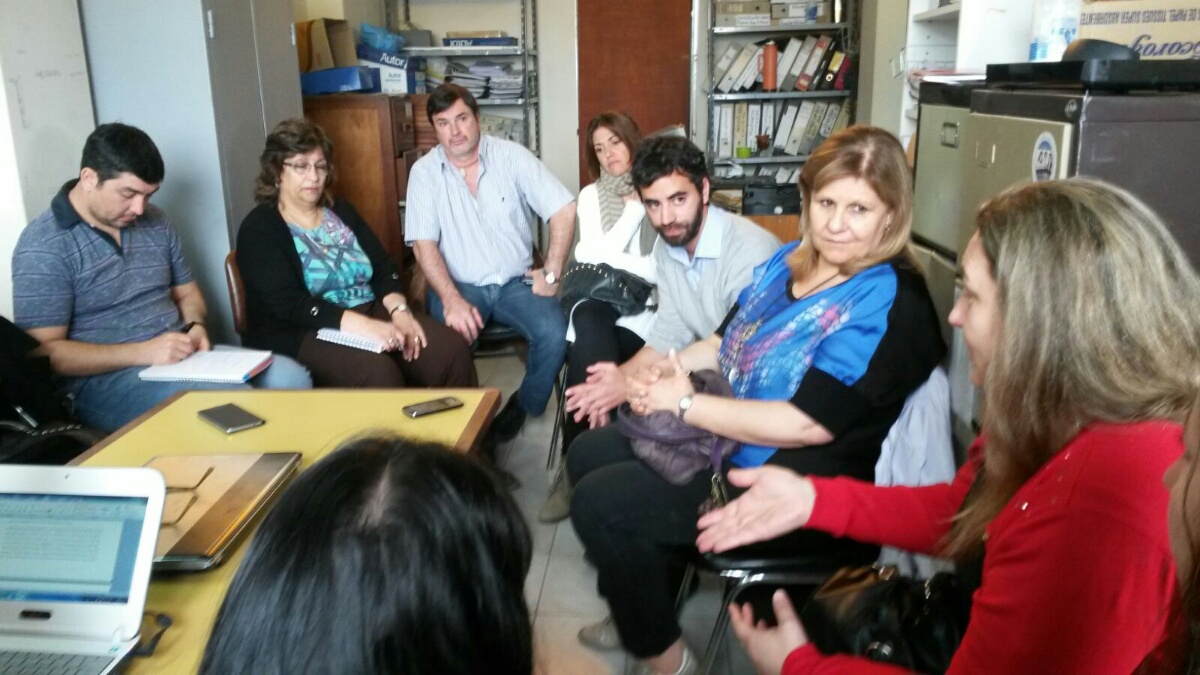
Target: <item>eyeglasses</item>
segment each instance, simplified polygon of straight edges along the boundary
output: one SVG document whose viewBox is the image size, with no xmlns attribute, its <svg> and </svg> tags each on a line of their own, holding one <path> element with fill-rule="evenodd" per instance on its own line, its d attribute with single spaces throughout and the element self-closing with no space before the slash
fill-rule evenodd
<svg viewBox="0 0 1200 675">
<path fill-rule="evenodd" d="M 306 176 L 313 169 L 318 176 L 328 175 L 330 169 L 328 164 L 289 163 L 284 161 L 282 165 L 289 167 L 297 174 L 301 176 Z"/>
</svg>

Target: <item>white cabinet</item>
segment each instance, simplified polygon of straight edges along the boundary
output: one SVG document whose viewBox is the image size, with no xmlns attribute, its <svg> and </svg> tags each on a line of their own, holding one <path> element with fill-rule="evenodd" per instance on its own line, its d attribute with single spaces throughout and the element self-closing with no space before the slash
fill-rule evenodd
<svg viewBox="0 0 1200 675">
<path fill-rule="evenodd" d="M 1033 0 L 962 0 L 940 7 L 938 0 L 910 0 L 907 39 L 902 61 L 906 77 L 920 70 L 939 69 L 982 73 L 988 64 L 1027 62 L 1032 26 Z M 917 110 L 917 90 L 914 84 L 906 87 L 901 114 L 900 137 L 905 144 L 916 128 Z"/>
</svg>

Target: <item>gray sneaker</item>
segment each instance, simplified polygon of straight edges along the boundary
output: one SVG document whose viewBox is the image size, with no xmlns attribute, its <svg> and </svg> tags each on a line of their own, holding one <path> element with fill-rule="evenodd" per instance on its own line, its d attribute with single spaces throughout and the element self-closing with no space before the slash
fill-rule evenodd
<svg viewBox="0 0 1200 675">
<path fill-rule="evenodd" d="M 613 651 L 621 649 L 620 638 L 610 615 L 605 617 L 602 621 L 585 626 L 578 632 L 578 638 L 581 643 L 590 648 L 601 651 Z"/>
<path fill-rule="evenodd" d="M 682 659 L 680 667 L 672 673 L 666 674 L 662 674 L 653 670 L 643 662 L 634 660 L 627 672 L 627 675 L 699 675 L 701 667 L 700 661 L 686 644 L 684 646 Z"/>
<path fill-rule="evenodd" d="M 572 490 L 561 463 L 549 494 L 538 514 L 538 520 L 543 523 L 556 523 L 568 517 Z"/>
</svg>

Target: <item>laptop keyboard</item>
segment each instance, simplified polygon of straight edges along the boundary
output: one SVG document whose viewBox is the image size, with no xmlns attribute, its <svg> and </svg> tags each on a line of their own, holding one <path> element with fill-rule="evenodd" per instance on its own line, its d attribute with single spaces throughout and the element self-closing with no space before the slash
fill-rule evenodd
<svg viewBox="0 0 1200 675">
<path fill-rule="evenodd" d="M 93 656 L 73 654 L 61 654 L 38 652 L 10 651 L 0 651 L 0 673 L 7 675 L 98 675 L 114 660 L 109 656 Z"/>
</svg>

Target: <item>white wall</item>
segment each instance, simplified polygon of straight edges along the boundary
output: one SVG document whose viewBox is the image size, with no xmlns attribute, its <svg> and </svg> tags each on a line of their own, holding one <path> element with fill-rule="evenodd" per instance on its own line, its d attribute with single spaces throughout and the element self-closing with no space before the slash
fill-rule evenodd
<svg viewBox="0 0 1200 675">
<path fill-rule="evenodd" d="M 36 2 L 0 2 L 0 78 L 4 85 L 0 93 L 0 195 L 5 196 L 0 201 L 0 313 L 12 318 L 11 253 L 23 227 L 46 208 L 63 182 L 77 175 L 82 144 L 95 125 L 77 4 L 75 0 L 40 0 Z"/>
<path fill-rule="evenodd" d="M 0 200 L 0 313 L 11 319 L 13 314 L 11 275 L 11 255 L 21 230 L 29 220 L 22 199 L 7 198 L 8 196 L 21 194 L 18 166 L 7 101 L 6 87 L 0 87 L 0 195 L 7 197 Z M 5 79 L 4 64 L 0 60 L 0 79 Z"/>
<path fill-rule="evenodd" d="M 292 0 L 293 11 L 296 21 L 324 18 L 342 19 L 348 21 L 353 28 L 356 35 L 360 34 L 360 24 L 365 22 L 382 27 L 385 23 L 384 0 Z"/>
</svg>

